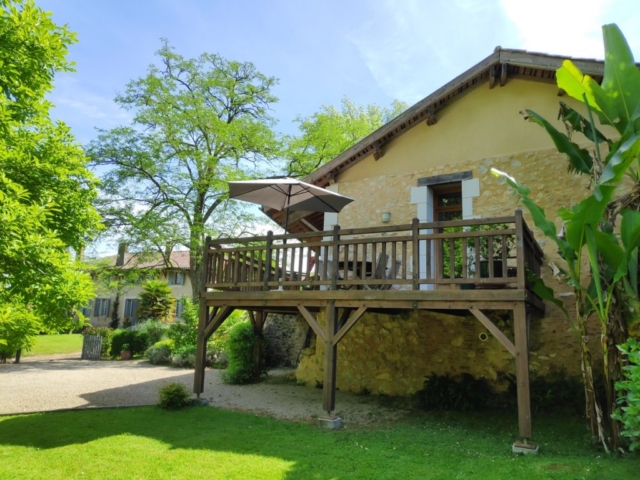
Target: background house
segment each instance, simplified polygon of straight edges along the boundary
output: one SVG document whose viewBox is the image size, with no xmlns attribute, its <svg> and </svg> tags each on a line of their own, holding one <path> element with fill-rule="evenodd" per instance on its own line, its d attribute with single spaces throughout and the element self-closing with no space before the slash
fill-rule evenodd
<svg viewBox="0 0 640 480">
<path fill-rule="evenodd" d="M 171 286 L 172 296 L 177 300 L 173 319 L 180 319 L 183 311 L 183 297 L 191 297 L 192 293 L 191 280 L 189 270 L 189 251 L 172 251 L 169 256 L 169 267 L 160 254 L 151 258 L 133 253 L 127 253 L 125 248 L 121 245 L 118 255 L 109 256 L 97 259 L 91 263 L 97 264 L 102 271 L 102 275 L 94 275 L 97 296 L 88 306 L 83 309 L 83 313 L 94 326 L 109 326 L 111 322 L 111 317 L 118 297 L 117 313 L 121 324 L 128 318 L 134 326 L 138 320 L 137 313 L 142 285 L 147 278 L 153 278 L 165 281 Z M 135 269 L 139 275 L 136 282 L 123 286 L 118 296 L 116 289 L 107 287 L 104 277 L 116 280 L 118 275 Z"/>
<path fill-rule="evenodd" d="M 340 155 L 308 176 L 305 180 L 356 199 L 338 214 L 298 214 L 291 219 L 291 231 L 328 230 L 337 224 L 344 228 L 374 227 L 384 224 L 408 224 L 415 216 L 422 222 L 442 220 L 484 218 L 513 214 L 518 205 L 505 182 L 492 175 L 490 168 L 503 170 L 531 188 L 535 200 L 549 212 L 574 203 L 586 195 L 590 179 L 568 173 L 566 156 L 558 153 L 544 129 L 523 120 L 520 111 L 530 108 L 563 129 L 564 125 L 558 120 L 559 100 L 580 109 L 577 102 L 563 95 L 556 85 L 555 72 L 565 57 L 496 48 L 494 53 Z M 426 375 L 470 373 L 497 383 L 514 369 L 512 358 L 492 336 L 481 335 L 487 331 L 473 318 L 428 311 L 417 311 L 399 316 L 367 313 L 339 346 L 337 388 L 345 390 L 401 395 L 411 394 L 420 389 Z M 547 305 L 545 318 L 533 318 L 529 339 L 531 351 L 530 364 L 533 375 L 545 375 L 558 369 L 577 377 L 580 373 L 579 341 L 566 318 L 555 305 Z M 297 379 L 313 386 L 323 379 L 323 343 L 318 341 L 305 351 L 297 371 Z M 572 309 L 572 288 L 554 280 L 553 267 L 559 260 L 556 249 L 536 230 L 536 237 L 545 252 L 543 278 Z M 593 60 L 573 60 L 584 72 L 601 81 L 604 63 Z M 492 319 L 511 337 L 512 319 L 506 314 Z M 421 257 L 421 276 L 428 262 Z M 280 213 L 268 212 L 275 220 L 280 220 Z M 532 227 L 533 222 L 525 211 L 526 222 Z M 574 141 L 586 140 L 576 133 Z M 438 288 L 434 285 L 422 285 L 424 289 Z"/>
</svg>

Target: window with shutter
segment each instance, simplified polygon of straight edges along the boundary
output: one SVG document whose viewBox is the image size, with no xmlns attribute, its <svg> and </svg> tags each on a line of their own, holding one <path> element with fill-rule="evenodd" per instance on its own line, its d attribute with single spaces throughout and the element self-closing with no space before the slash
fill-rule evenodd
<svg viewBox="0 0 640 480">
<path fill-rule="evenodd" d="M 109 316 L 110 299 L 108 298 L 103 298 L 101 302 L 101 316 Z"/>
<path fill-rule="evenodd" d="M 168 273 L 168 281 L 169 285 L 183 285 L 184 283 L 184 272 L 177 271 L 173 271 Z"/>
<path fill-rule="evenodd" d="M 179 300 L 176 300 L 176 305 L 175 316 L 177 319 L 181 319 L 184 307 L 183 302 L 180 298 Z"/>
</svg>

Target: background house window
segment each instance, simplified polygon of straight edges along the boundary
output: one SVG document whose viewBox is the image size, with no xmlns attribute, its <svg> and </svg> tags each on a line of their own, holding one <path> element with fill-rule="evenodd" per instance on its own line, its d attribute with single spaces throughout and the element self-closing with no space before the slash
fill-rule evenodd
<svg viewBox="0 0 640 480">
<path fill-rule="evenodd" d="M 175 316 L 177 319 L 181 319 L 184 309 L 184 303 L 182 299 L 177 299 L 176 302 L 175 312 Z"/>
<path fill-rule="evenodd" d="M 105 317 L 109 315 L 110 302 L 110 298 L 103 297 L 105 298 L 96 298 L 94 304 L 93 313 L 95 317 Z"/>
<path fill-rule="evenodd" d="M 137 324 L 137 312 L 140 302 L 140 298 L 127 298 L 125 300 L 124 317 L 130 319 L 132 326 Z"/>
<path fill-rule="evenodd" d="M 88 306 L 83 307 L 81 310 L 82 315 L 86 317 L 86 318 L 90 318 L 91 317 L 92 307 L 94 302 L 93 301 L 89 301 L 87 305 Z"/>
<path fill-rule="evenodd" d="M 183 285 L 184 283 L 184 272 L 178 271 L 173 271 L 168 273 L 168 284 L 171 285 Z"/>
</svg>

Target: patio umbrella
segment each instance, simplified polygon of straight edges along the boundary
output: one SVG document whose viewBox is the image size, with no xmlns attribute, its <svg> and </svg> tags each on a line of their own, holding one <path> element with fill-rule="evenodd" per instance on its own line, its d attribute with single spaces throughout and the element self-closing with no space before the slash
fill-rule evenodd
<svg viewBox="0 0 640 480">
<path fill-rule="evenodd" d="M 339 212 L 345 206 L 353 201 L 353 199 L 311 184 L 306 183 L 296 179 L 287 177 L 259 180 L 229 182 L 229 194 L 231 198 L 258 204 L 280 211 L 286 211 L 285 226 L 285 234 L 287 231 L 290 211 L 331 212 Z"/>
</svg>

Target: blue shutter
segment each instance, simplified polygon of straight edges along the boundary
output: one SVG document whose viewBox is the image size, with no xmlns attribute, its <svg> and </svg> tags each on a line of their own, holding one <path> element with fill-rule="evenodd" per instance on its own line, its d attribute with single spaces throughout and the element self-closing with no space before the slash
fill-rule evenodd
<svg viewBox="0 0 640 480">
<path fill-rule="evenodd" d="M 100 308 L 101 302 L 99 298 L 96 298 L 94 304 L 94 314 L 93 312 L 94 317 L 98 317 L 100 314 Z"/>
</svg>

